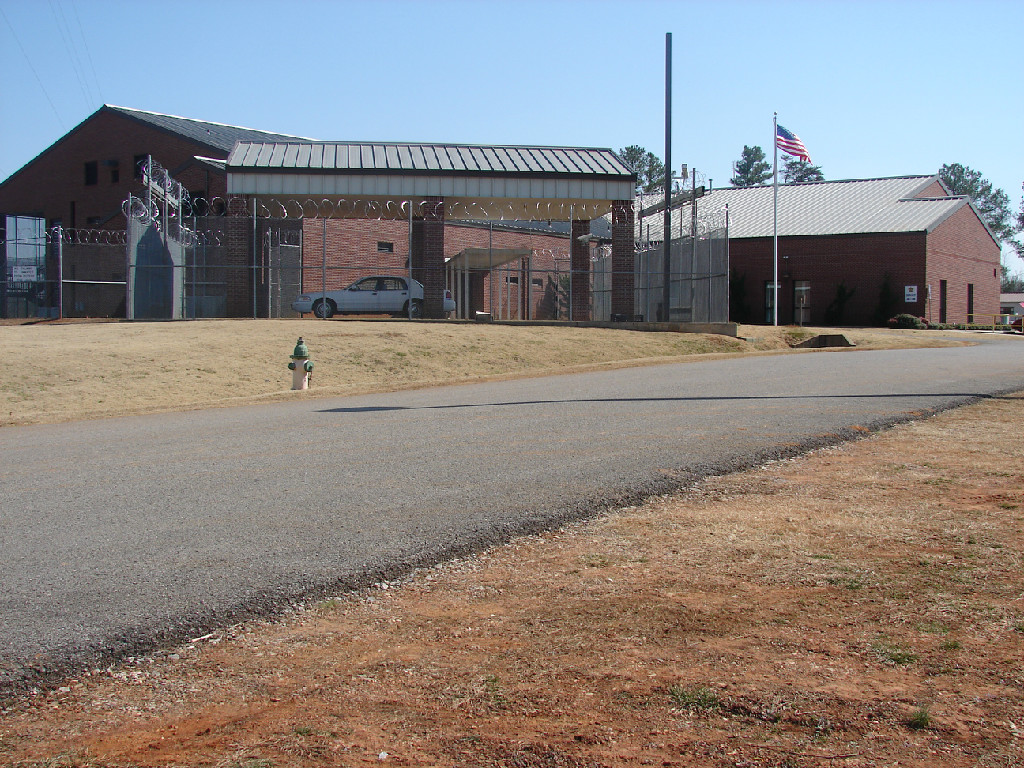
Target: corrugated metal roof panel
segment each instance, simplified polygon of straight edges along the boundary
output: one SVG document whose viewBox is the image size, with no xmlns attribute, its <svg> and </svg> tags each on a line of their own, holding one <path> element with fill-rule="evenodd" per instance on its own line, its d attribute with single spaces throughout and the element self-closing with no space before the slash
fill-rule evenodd
<svg viewBox="0 0 1024 768">
<path fill-rule="evenodd" d="M 778 186 L 778 233 L 779 237 L 928 231 L 959 208 L 969 204 L 964 197 L 916 198 L 912 196 L 929 185 L 936 176 L 907 176 L 891 178 L 804 183 Z M 772 237 L 773 231 L 773 186 L 766 185 L 757 187 L 716 189 L 698 201 L 698 214 L 729 206 L 730 238 Z M 651 240 L 661 240 L 664 218 L 662 210 L 651 211 L 643 219 L 643 239 L 647 239 L 648 226 Z M 680 216 L 687 222 L 691 216 L 689 204 L 685 204 L 672 211 L 673 232 L 679 225 Z M 661 202 L 660 194 L 642 197 L 642 205 L 656 205 Z"/>
<path fill-rule="evenodd" d="M 583 175 L 607 177 L 623 180 L 634 175 L 611 150 L 563 147 L 493 146 L 442 144 L 301 143 L 261 142 L 241 142 L 235 148 L 226 162 L 229 169 L 261 169 L 276 167 L 283 171 L 296 170 L 322 169 L 326 172 L 368 172 L 469 173 L 525 176 L 544 175 Z"/>
<path fill-rule="evenodd" d="M 230 152 L 237 142 L 273 143 L 278 142 L 312 142 L 316 140 L 306 138 L 218 123 L 110 105 L 104 105 L 103 109 L 123 114 L 131 118 L 202 144 L 219 149 L 226 153 Z"/>
<path fill-rule="evenodd" d="M 411 149 L 405 145 L 397 146 L 399 162 L 398 167 L 411 167 L 412 159 Z"/>
</svg>

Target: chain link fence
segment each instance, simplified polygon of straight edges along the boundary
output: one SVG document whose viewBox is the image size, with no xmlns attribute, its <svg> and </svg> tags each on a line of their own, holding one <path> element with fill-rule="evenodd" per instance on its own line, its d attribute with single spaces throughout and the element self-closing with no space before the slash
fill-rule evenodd
<svg viewBox="0 0 1024 768">
<path fill-rule="evenodd" d="M 592 216 L 585 246 L 571 242 L 572 222 L 541 218 L 562 213 L 548 205 L 531 220 L 463 220 L 438 216 L 438 200 L 372 201 L 320 200 L 262 201 L 242 198 L 194 199 L 157 164 L 149 161 L 144 170 L 145 192 L 123 204 L 128 226 L 126 232 L 44 229 L 39 220 L 9 222 L 4 236 L 6 257 L 0 309 L 9 317 L 111 317 L 177 319 L 233 317 L 293 317 L 330 302 L 336 315 L 346 310 L 342 302 L 370 277 L 400 278 L 406 287 L 419 283 L 445 292 L 447 315 L 471 320 L 481 312 L 500 320 L 664 319 L 666 276 L 668 281 L 668 320 L 712 324 L 728 320 L 728 216 L 723 210 L 699 218 L 694 230 L 688 204 L 673 207 L 669 265 L 664 265 L 664 247 L 650 223 L 661 218 L 635 204 L 633 264 L 623 274 L 613 272 L 611 214 L 570 207 L 569 217 Z M 424 221 L 433 216 L 443 230 L 444 263 L 424 264 Z M 632 312 L 613 314 L 613 290 L 626 285 L 632 296 Z M 359 304 L 354 313 L 395 312 L 394 306 Z M 416 301 L 414 295 L 397 312 L 407 314 Z"/>
</svg>

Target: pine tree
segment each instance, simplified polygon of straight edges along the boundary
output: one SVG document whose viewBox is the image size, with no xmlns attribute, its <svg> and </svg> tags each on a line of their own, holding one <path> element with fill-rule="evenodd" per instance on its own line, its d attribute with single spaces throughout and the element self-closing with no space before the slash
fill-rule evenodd
<svg viewBox="0 0 1024 768">
<path fill-rule="evenodd" d="M 619 155 L 626 165 L 637 173 L 637 183 L 636 190 L 638 194 L 654 192 L 664 187 L 665 168 L 664 163 L 652 153 L 637 145 L 631 145 L 620 150 Z"/>
<path fill-rule="evenodd" d="M 825 179 L 820 166 L 814 165 L 801 159 L 793 157 L 785 158 L 783 170 L 783 179 L 785 183 L 794 183 L 820 181 L 824 181 Z"/>
<path fill-rule="evenodd" d="M 758 146 L 751 147 L 744 145 L 740 160 L 736 163 L 733 177 L 729 180 L 733 187 L 744 187 L 761 185 L 772 176 L 771 165 L 767 163 L 763 149 Z"/>
<path fill-rule="evenodd" d="M 957 163 L 943 165 L 939 172 L 938 176 L 953 195 L 967 195 L 978 210 L 979 214 L 993 233 L 1000 241 L 1012 243 L 1016 228 L 1013 221 L 1009 205 L 1009 198 L 1003 190 L 996 188 L 979 172 Z"/>
</svg>

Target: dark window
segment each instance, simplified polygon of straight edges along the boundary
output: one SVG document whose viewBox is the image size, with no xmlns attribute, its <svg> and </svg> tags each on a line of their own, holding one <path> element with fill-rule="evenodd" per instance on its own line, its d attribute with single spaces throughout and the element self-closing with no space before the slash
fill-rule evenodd
<svg viewBox="0 0 1024 768">
<path fill-rule="evenodd" d="M 378 241 L 377 246 L 377 251 L 383 253 L 394 253 L 394 246 L 393 242 L 388 242 Z"/>
<path fill-rule="evenodd" d="M 382 285 L 381 290 L 394 291 L 406 291 L 406 284 L 403 279 L 395 277 L 386 277 L 381 280 Z"/>
<path fill-rule="evenodd" d="M 532 278 L 531 280 L 531 284 L 535 287 L 542 287 L 543 285 L 543 280 L 540 278 Z"/>
<path fill-rule="evenodd" d="M 120 175 L 119 172 L 119 161 L 116 159 L 109 159 L 103 164 L 109 168 L 110 176 L 110 182 L 114 184 L 118 183 Z"/>
<path fill-rule="evenodd" d="M 98 184 L 98 165 L 97 161 L 89 161 L 84 164 L 84 182 L 86 186 Z"/>
<path fill-rule="evenodd" d="M 975 322 L 974 301 L 974 284 L 967 284 L 967 311 L 968 315 L 967 320 L 969 324 Z"/>
<path fill-rule="evenodd" d="M 518 285 L 519 283 L 519 276 L 507 276 L 505 281 L 509 284 L 513 284 Z"/>
</svg>

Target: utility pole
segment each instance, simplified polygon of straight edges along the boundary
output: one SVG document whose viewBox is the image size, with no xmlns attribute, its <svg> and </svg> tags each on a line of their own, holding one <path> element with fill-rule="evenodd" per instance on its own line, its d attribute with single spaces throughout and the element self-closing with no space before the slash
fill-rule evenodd
<svg viewBox="0 0 1024 768">
<path fill-rule="evenodd" d="M 670 318 L 669 306 L 670 302 L 670 263 L 671 219 L 671 195 L 672 173 L 671 150 L 671 86 L 672 36 L 670 32 L 666 34 L 665 75 L 665 159 L 663 249 L 663 273 L 662 322 L 668 322 Z"/>
</svg>

